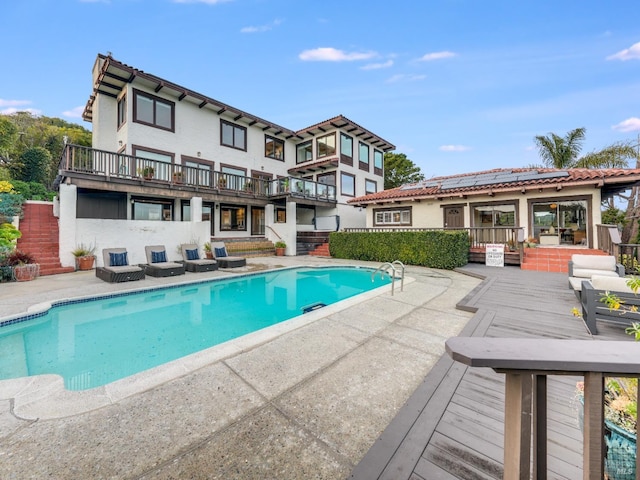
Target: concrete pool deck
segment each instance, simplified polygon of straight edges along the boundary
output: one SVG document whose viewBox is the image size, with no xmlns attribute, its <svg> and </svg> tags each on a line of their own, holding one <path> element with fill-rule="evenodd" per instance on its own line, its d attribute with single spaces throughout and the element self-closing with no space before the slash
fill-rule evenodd
<svg viewBox="0 0 640 480">
<path fill-rule="evenodd" d="M 59 397 L 59 382 L 49 376 L 12 381 L 0 381 L 0 478 L 172 478 L 271 479 L 346 478 L 444 351 L 444 341 L 461 330 L 473 314 L 455 309 L 455 304 L 480 283 L 478 279 L 454 272 L 407 266 L 408 281 L 402 293 L 397 283 L 394 296 L 383 292 L 335 310 L 328 308 L 313 312 L 317 317 L 254 341 L 229 348 L 212 357 L 198 358 L 186 369 L 180 363 L 148 378 L 144 372 L 126 382 L 119 395 L 105 388 L 101 403 L 89 405 L 74 392 L 65 392 L 70 398 Z M 238 269 L 161 279 L 148 277 L 144 281 L 110 285 L 96 278 L 93 272 L 79 272 L 40 278 L 32 282 L 0 284 L 0 315 L 4 317 L 25 312 L 30 306 L 54 300 L 229 275 Z M 249 259 L 245 271 L 296 265 L 364 265 L 376 267 L 380 264 L 311 257 L 262 257 Z"/>
</svg>

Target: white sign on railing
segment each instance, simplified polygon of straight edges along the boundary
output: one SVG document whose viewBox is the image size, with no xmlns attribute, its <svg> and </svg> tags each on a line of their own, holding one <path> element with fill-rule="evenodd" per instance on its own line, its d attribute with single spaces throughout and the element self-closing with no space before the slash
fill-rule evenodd
<svg viewBox="0 0 640 480">
<path fill-rule="evenodd" d="M 504 244 L 486 244 L 486 254 L 485 258 L 486 266 L 504 267 Z"/>
</svg>

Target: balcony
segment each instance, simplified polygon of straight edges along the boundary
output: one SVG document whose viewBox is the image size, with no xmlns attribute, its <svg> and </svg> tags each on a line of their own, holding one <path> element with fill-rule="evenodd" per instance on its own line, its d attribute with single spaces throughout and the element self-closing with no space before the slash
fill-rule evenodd
<svg viewBox="0 0 640 480">
<path fill-rule="evenodd" d="M 160 188 L 182 188 L 202 192 L 208 192 L 214 195 L 246 195 L 267 200 L 273 197 L 293 197 L 321 202 L 336 203 L 336 186 L 322 184 L 314 181 L 293 177 L 285 177 L 269 180 L 243 176 L 211 170 L 203 166 L 196 167 L 166 162 L 74 145 L 66 145 L 59 166 L 60 173 L 65 176 L 79 176 L 111 182 L 139 182 L 145 185 Z"/>
</svg>

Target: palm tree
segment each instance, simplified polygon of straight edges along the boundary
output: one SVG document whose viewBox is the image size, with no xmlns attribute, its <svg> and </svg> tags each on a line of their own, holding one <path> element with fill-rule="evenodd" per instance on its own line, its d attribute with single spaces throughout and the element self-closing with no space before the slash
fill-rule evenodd
<svg viewBox="0 0 640 480">
<path fill-rule="evenodd" d="M 608 168 L 627 168 L 629 158 L 635 158 L 636 154 L 630 142 L 620 142 L 606 147 L 598 151 L 594 151 L 582 157 L 579 157 L 586 132 L 586 128 L 582 127 L 568 132 L 564 138 L 552 132 L 547 136 L 537 136 L 533 139 L 538 148 L 539 154 L 545 167 L 562 169 L 573 168 L 587 168 L 591 169 Z"/>
<path fill-rule="evenodd" d="M 561 137 L 554 133 L 551 133 L 547 136 L 537 136 L 533 139 L 537 146 L 539 153 L 544 165 L 549 168 L 557 168 L 562 169 L 567 168 L 571 168 L 577 163 L 580 152 L 582 148 L 582 143 L 585 137 L 586 129 L 583 127 L 569 131 L 565 137 Z"/>
</svg>

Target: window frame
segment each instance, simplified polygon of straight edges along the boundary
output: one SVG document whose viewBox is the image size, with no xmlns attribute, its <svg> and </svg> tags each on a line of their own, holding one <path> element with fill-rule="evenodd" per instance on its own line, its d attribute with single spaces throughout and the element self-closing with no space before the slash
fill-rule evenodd
<svg viewBox="0 0 640 480">
<path fill-rule="evenodd" d="M 373 193 L 377 193 L 377 181 L 365 178 L 365 195 Z M 373 184 L 375 188 L 374 189 L 373 191 L 369 190 L 368 187 L 369 184 Z"/>
<path fill-rule="evenodd" d="M 127 109 L 126 94 L 118 99 L 117 104 L 117 128 L 119 129 L 126 123 L 127 119 Z"/>
<path fill-rule="evenodd" d="M 296 164 L 300 164 L 309 161 L 313 160 L 313 142 L 311 139 L 304 142 L 302 142 L 296 145 Z M 299 155 L 301 148 L 305 148 L 304 152 L 309 154 L 309 158 L 305 158 L 301 161 Z M 306 146 L 310 147 L 307 151 Z"/>
<path fill-rule="evenodd" d="M 384 208 L 373 209 L 373 225 L 376 226 L 404 226 L 402 227 L 412 226 L 412 206 L 406 207 Z M 395 214 L 398 215 L 399 221 L 394 221 Z M 379 215 L 383 216 L 379 222 Z M 384 220 L 388 216 L 389 221 Z M 405 220 L 403 222 L 403 216 Z"/>
<path fill-rule="evenodd" d="M 383 175 L 384 165 L 384 153 L 381 151 L 374 148 L 374 174 L 380 175 L 382 176 Z M 380 167 L 377 166 L 377 158 L 378 154 L 380 157 Z"/>
<path fill-rule="evenodd" d="M 247 206 L 245 205 L 224 204 L 220 204 L 220 209 L 219 223 L 220 231 L 247 231 Z M 223 223 L 224 213 L 227 210 L 238 210 L 236 211 L 243 210 L 244 212 L 244 219 L 243 226 L 239 228 L 225 227 Z"/>
<path fill-rule="evenodd" d="M 285 160 L 285 144 L 284 140 L 265 134 L 265 151 L 264 153 L 265 157 L 284 162 Z M 273 151 L 275 153 L 269 154 L 267 148 L 267 147 L 270 141 L 274 144 Z M 280 157 L 277 156 L 277 145 L 281 145 L 281 153 Z"/>
<path fill-rule="evenodd" d="M 365 171 L 369 172 L 370 168 L 370 158 L 369 160 L 370 153 L 370 149 L 369 145 L 365 143 L 360 141 L 358 144 L 358 157 L 359 169 Z M 366 148 L 366 162 L 362 161 L 362 148 Z"/>
<path fill-rule="evenodd" d="M 336 136 L 335 132 L 333 132 L 316 138 L 316 158 L 318 159 L 331 156 L 335 156 L 336 152 Z M 333 142 L 333 146 L 329 145 L 329 142 L 321 142 L 321 140 L 324 140 L 332 138 Z M 329 153 L 330 148 L 334 149 Z"/>
<path fill-rule="evenodd" d="M 220 118 L 220 145 L 235 149 L 247 152 L 247 144 L 248 140 L 247 135 L 247 128 L 241 125 L 236 124 L 227 120 Z M 226 125 L 232 128 L 232 144 L 225 143 L 224 138 L 223 132 Z M 238 147 L 236 144 L 236 131 L 239 130 L 243 132 L 243 147 Z"/>
<path fill-rule="evenodd" d="M 134 98 L 133 107 L 133 122 L 172 132 L 175 132 L 175 103 L 162 98 L 137 89 L 133 89 Z M 145 97 L 153 102 L 153 122 L 148 122 L 138 118 L 138 97 Z M 171 126 L 169 127 L 157 124 L 157 104 L 160 103 L 170 107 L 171 113 Z"/>
<path fill-rule="evenodd" d="M 340 190 L 342 195 L 344 196 L 355 197 L 356 195 L 356 176 L 352 174 L 345 172 L 339 172 L 341 173 L 340 178 Z M 353 193 L 345 193 L 345 189 L 344 187 L 345 183 L 344 181 L 345 177 L 348 177 L 352 179 L 353 183 Z"/>
<path fill-rule="evenodd" d="M 354 141 L 353 137 L 341 132 L 340 137 L 340 162 L 344 164 L 349 166 L 353 166 L 353 141 Z M 348 156 L 343 150 L 343 139 L 350 141 L 350 153 Z"/>
</svg>

